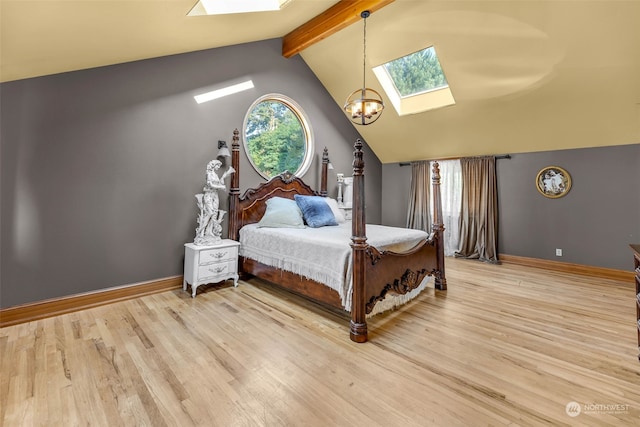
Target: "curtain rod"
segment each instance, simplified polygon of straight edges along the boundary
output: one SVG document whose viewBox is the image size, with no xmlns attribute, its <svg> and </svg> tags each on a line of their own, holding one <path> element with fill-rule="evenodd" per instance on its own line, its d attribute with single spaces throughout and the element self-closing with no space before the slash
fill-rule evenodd
<svg viewBox="0 0 640 427">
<path fill-rule="evenodd" d="M 463 157 L 450 157 L 446 158 L 430 159 L 427 161 L 435 161 L 454 160 L 458 160 L 462 158 Z M 497 159 L 511 159 L 511 155 L 509 154 L 505 154 L 503 155 L 499 155 L 493 156 Z M 401 162 L 400 161 L 399 166 L 407 166 L 411 165 L 411 162 Z M 475 157 L 484 157 L 482 156 L 472 156 L 472 158 Z"/>
</svg>

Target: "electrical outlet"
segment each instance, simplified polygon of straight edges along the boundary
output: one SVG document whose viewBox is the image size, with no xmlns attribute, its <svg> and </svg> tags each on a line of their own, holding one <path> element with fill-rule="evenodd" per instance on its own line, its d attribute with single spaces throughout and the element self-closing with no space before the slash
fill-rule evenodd
<svg viewBox="0 0 640 427">
<path fill-rule="evenodd" d="M 562 253 L 562 249 L 558 248 L 556 250 L 556 256 L 562 257 L 560 256 L 564 255 Z"/>
</svg>

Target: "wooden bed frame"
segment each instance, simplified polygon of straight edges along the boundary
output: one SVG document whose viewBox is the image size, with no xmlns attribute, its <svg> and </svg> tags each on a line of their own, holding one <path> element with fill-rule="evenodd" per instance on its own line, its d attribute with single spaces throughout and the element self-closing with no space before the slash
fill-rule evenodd
<svg viewBox="0 0 640 427">
<path fill-rule="evenodd" d="M 425 276 L 434 275 L 436 289 L 446 290 L 447 286 L 445 275 L 442 212 L 441 203 L 439 165 L 434 162 L 432 180 L 435 208 L 432 234 L 407 253 L 381 252 L 366 243 L 365 216 L 364 166 L 362 143 L 359 139 L 354 143 L 353 179 L 352 234 L 353 289 L 350 328 L 350 339 L 359 343 L 367 341 L 368 337 L 366 315 L 372 311 L 376 303 L 384 298 L 388 292 L 405 294 L 418 287 Z M 240 229 L 245 225 L 258 222 L 266 211 L 266 199 L 277 196 L 293 199 L 295 194 L 327 196 L 328 151 L 325 147 L 322 159 L 321 191 L 316 192 L 299 178 L 287 172 L 277 176 L 253 189 L 248 189 L 241 197 L 239 189 L 240 170 L 239 165 L 239 131 L 235 129 L 232 141 L 232 166 L 236 172 L 232 176 L 229 199 L 229 238 L 238 241 Z M 316 301 L 344 310 L 338 292 L 320 283 L 290 272 L 265 265 L 251 259 L 239 257 L 239 272 L 261 278 Z"/>
</svg>

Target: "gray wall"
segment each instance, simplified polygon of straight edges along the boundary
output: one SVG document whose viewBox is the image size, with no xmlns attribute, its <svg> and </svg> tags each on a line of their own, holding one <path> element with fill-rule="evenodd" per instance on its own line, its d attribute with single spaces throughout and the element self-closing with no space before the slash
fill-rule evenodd
<svg viewBox="0 0 640 427">
<path fill-rule="evenodd" d="M 383 196 L 382 223 L 386 225 L 400 227 L 405 227 L 406 223 L 409 197 L 411 178 L 411 166 L 400 166 L 398 162 L 397 163 L 383 164 L 382 168 L 383 172 L 383 181 L 382 186 Z"/>
<path fill-rule="evenodd" d="M 640 144 L 619 146 L 542 152 L 514 154 L 511 159 L 497 160 L 499 215 L 499 253 L 625 270 L 632 269 L 632 258 L 627 244 L 640 241 Z M 405 225 L 411 174 L 410 167 L 401 167 L 397 164 L 383 164 L 383 203 L 382 220 L 384 224 L 400 226 Z M 561 166 L 572 175 L 572 188 L 566 196 L 558 199 L 544 198 L 535 188 L 535 178 L 539 170 L 550 165 Z M 555 257 L 555 248 L 563 249 L 563 257 Z"/>
<path fill-rule="evenodd" d="M 234 128 L 241 129 L 245 113 L 254 100 L 267 93 L 281 93 L 295 99 L 308 114 L 316 141 L 316 160 L 304 178 L 313 188 L 319 188 L 319 167 L 322 150 L 327 145 L 335 172 L 350 174 L 353 142 L 360 135 L 299 56 L 289 59 L 282 58 L 280 39 L 265 41 L 0 84 L 1 110 L 1 209 L 0 306 L 4 308 L 19 304 L 182 274 L 185 242 L 193 241 L 197 212 L 194 195 L 203 189 L 206 163 L 215 157 L 219 138 L 230 142 Z M 370 222 L 381 222 L 381 164 L 367 147 L 367 215 Z M 255 89 L 199 105 L 194 102 L 194 95 L 252 78 Z M 241 153 L 241 192 L 263 181 Z M 337 194 L 335 175 L 329 175 L 330 194 Z M 226 195 L 220 205 L 227 204 Z"/>
<path fill-rule="evenodd" d="M 631 145 L 520 154 L 513 155 L 511 160 L 498 160 L 498 182 L 500 221 L 499 252 L 508 254 L 625 270 L 632 270 L 632 257 L 628 245 L 640 241 L 640 153 L 640 144 Z M 572 178 L 572 188 L 566 196 L 558 199 L 550 199 L 540 195 L 535 186 L 535 178 L 540 169 L 551 165 L 560 166 L 569 172 Z M 555 257 L 555 248 L 563 249 L 563 257 Z"/>
</svg>

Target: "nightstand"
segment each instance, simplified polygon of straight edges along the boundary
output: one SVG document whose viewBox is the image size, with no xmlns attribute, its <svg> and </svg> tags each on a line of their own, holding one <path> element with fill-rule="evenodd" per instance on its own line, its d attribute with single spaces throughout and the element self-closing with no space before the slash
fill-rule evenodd
<svg viewBox="0 0 640 427">
<path fill-rule="evenodd" d="M 352 207 L 340 206 L 339 207 L 340 211 L 341 210 L 346 221 L 351 221 L 352 217 Z"/>
<path fill-rule="evenodd" d="M 215 283 L 230 279 L 234 279 L 234 286 L 237 286 L 239 277 L 237 273 L 238 263 L 238 252 L 239 242 L 227 239 L 223 239 L 219 244 L 211 246 L 199 246 L 192 243 L 185 244 L 185 254 L 184 271 L 183 290 L 187 290 L 187 285 L 190 284 L 192 291 L 192 297 L 195 297 L 198 286 L 209 283 Z"/>
</svg>

